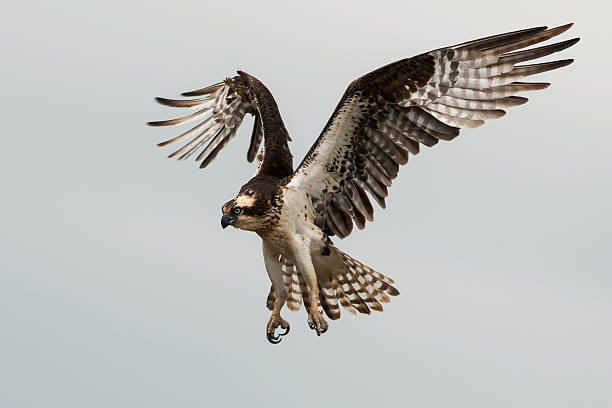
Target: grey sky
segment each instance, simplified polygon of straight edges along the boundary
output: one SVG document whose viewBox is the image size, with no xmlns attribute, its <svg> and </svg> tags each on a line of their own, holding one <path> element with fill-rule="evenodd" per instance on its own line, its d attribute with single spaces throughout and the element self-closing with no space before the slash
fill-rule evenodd
<svg viewBox="0 0 612 408">
<path fill-rule="evenodd" d="M 451 1 L 425 2 L 310 2 L 302 7 L 260 2 L 150 1 L 108 1 L 92 4 L 81 2 L 14 2 L 3 10 L 1 48 L 3 158 L 0 162 L 2 184 L 0 254 L 0 407 L 275 406 L 291 401 L 291 406 L 364 406 L 390 404 L 414 407 L 608 407 L 612 405 L 612 280 L 611 273 L 612 141 L 609 120 L 610 8 L 602 2 L 565 5 L 559 2 L 512 1 L 512 10 L 500 11 L 501 2 Z M 179 164 L 154 145 L 181 129 L 149 129 L 144 122 L 173 117 L 181 111 L 155 105 L 152 99 L 208 85 L 242 69 L 260 78 L 274 94 L 290 134 L 296 165 L 314 141 L 350 80 L 394 60 L 482 36 L 538 25 L 559 25 L 572 21 L 577 25 L 561 39 L 580 36 L 583 41 L 558 56 L 577 59 L 574 65 L 536 77 L 554 84 L 545 91 L 528 94 L 529 104 L 511 109 L 507 116 L 420 153 L 403 168 L 390 193 L 387 210 L 376 209 L 376 222 L 336 244 L 356 258 L 394 278 L 401 293 L 381 314 L 354 317 L 347 312 L 319 339 L 307 328 L 305 312 L 283 312 L 293 330 L 278 347 L 265 341 L 265 299 L 269 287 L 257 235 L 219 227 L 220 207 L 251 175 L 254 167 L 245 160 L 252 119 L 246 120 L 237 137 L 204 172 L 191 161 Z"/>
</svg>

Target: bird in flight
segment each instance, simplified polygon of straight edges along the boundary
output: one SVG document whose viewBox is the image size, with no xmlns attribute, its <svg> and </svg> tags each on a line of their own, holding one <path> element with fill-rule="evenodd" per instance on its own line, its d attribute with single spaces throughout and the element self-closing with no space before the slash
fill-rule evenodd
<svg viewBox="0 0 612 408">
<path fill-rule="evenodd" d="M 210 86 L 181 94 L 195 99 L 155 99 L 162 105 L 193 109 L 194 113 L 177 119 L 149 122 L 154 127 L 196 122 L 193 128 L 158 145 L 185 142 L 182 147 L 168 156 L 183 160 L 195 155 L 201 169 L 207 166 L 233 137 L 247 113 L 255 117 L 247 157 L 250 163 L 257 157 L 258 166 L 252 178 L 241 187 L 237 195 L 222 205 L 221 226 L 253 231 L 261 237 L 264 262 L 271 284 L 266 306 L 272 312 L 266 327 L 266 338 L 276 345 L 289 331 L 290 325 L 280 314 L 283 305 L 294 311 L 304 304 L 309 327 L 319 335 L 329 330 L 324 314 L 333 321 L 340 317 L 340 305 L 354 314 L 383 310 L 382 304 L 399 294 L 392 279 L 353 258 L 335 246 L 330 237 L 346 238 L 356 225 L 360 230 L 373 220 L 374 211 L 371 199 L 384 209 L 389 187 L 411 155 L 418 155 L 421 145 L 432 147 L 440 140 L 450 141 L 459 135 L 461 129 L 479 127 L 489 120 L 505 116 L 505 109 L 527 103 L 527 98 L 515 94 L 547 88 L 550 83 L 521 81 L 526 77 L 572 64 L 572 59 L 532 64 L 522 64 L 565 49 L 579 42 L 577 38 L 534 48 L 524 48 L 543 42 L 568 30 L 572 23 L 555 28 L 538 27 L 491 36 L 432 51 L 386 65 L 351 82 L 320 135 L 296 169 L 288 144 L 290 138 L 272 94 L 258 79 L 245 72 Z"/>
</svg>

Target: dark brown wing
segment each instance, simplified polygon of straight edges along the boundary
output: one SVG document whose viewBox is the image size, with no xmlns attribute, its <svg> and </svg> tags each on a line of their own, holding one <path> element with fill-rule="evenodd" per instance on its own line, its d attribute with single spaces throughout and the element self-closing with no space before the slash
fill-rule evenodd
<svg viewBox="0 0 612 408">
<path fill-rule="evenodd" d="M 524 77 L 568 65 L 572 59 L 532 65 L 514 65 L 560 51 L 576 43 L 578 38 L 538 48 L 516 51 L 552 38 L 571 28 L 570 24 L 549 30 L 545 26 L 488 37 L 441 49 L 390 64 L 368 74 L 351 83 L 323 131 L 294 174 L 289 184 L 303 189 L 309 193 L 316 212 L 316 224 L 328 234 L 346 237 L 352 231 L 353 221 L 360 229 L 364 228 L 366 220 L 373 221 L 373 209 L 366 192 L 383 208 L 392 181 L 398 174 L 399 166 L 407 162 L 410 154 L 418 154 L 421 145 L 433 146 L 440 140 L 451 140 L 458 136 L 461 128 L 473 128 L 484 124 L 485 120 L 499 118 L 505 114 L 504 109 L 525 103 L 528 99 L 514 95 L 521 92 L 546 88 L 550 84 L 517 82 Z"/>
<path fill-rule="evenodd" d="M 282 178 L 286 177 L 292 173 L 292 158 L 287 143 L 288 135 L 273 97 L 269 91 L 260 81 L 248 74 L 238 71 L 239 75 L 208 87 L 182 94 L 183 96 L 192 97 L 197 96 L 203 98 L 176 100 L 156 98 L 158 102 L 164 105 L 176 107 L 186 107 L 197 112 L 177 119 L 149 122 L 150 126 L 166 126 L 198 121 L 197 125 L 178 136 L 157 145 L 162 146 L 181 141 L 187 141 L 182 147 L 168 156 L 184 160 L 197 153 L 196 161 L 201 161 L 200 168 L 206 167 L 235 135 L 244 117 L 248 113 L 255 117 L 254 125 L 249 148 L 247 154 L 247 160 L 252 163 L 264 138 L 264 148 L 259 156 L 260 162 L 258 172 Z"/>
</svg>

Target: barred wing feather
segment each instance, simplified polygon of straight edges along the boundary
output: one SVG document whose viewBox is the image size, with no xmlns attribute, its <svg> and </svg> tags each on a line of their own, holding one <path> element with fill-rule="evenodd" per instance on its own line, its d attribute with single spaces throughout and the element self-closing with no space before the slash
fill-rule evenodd
<svg viewBox="0 0 612 408">
<path fill-rule="evenodd" d="M 150 126 L 165 126 L 181 124 L 192 122 L 198 122 L 194 127 L 176 137 L 158 144 L 158 146 L 165 146 L 172 143 L 184 142 L 183 146 L 169 155 L 169 158 L 177 157 L 178 160 L 184 160 L 197 153 L 196 161 L 201 161 L 200 168 L 204 168 L 213 161 L 222 148 L 234 137 L 244 117 L 248 113 L 256 117 L 247 157 L 248 162 L 253 162 L 263 138 L 263 133 L 256 104 L 236 90 L 242 79 L 240 75 L 234 78 L 197 90 L 181 94 L 188 97 L 203 96 L 202 98 L 177 100 L 158 97 L 156 99 L 160 104 L 173 107 L 188 108 L 197 112 L 177 119 L 149 122 Z"/>
<path fill-rule="evenodd" d="M 539 27 L 492 36 L 436 50 L 384 66 L 352 82 L 317 140 L 293 175 L 289 183 L 308 192 L 316 212 L 316 222 L 327 234 L 345 237 L 351 233 L 354 222 L 360 230 L 365 227 L 365 222 L 373 220 L 373 208 L 368 197 L 372 198 L 383 208 L 393 179 L 397 177 L 400 165 L 406 164 L 410 155 L 418 154 L 421 145 L 433 146 L 440 140 L 451 140 L 459 135 L 460 129 L 480 127 L 485 121 L 505 116 L 505 109 L 526 103 L 528 99 L 515 94 L 546 88 L 548 83 L 522 82 L 522 78 L 569 65 L 573 60 L 563 60 L 538 64 L 518 65 L 568 48 L 577 42 L 577 38 L 545 46 L 524 50 L 524 48 L 545 41 L 566 31 L 572 24 L 555 28 Z"/>
</svg>

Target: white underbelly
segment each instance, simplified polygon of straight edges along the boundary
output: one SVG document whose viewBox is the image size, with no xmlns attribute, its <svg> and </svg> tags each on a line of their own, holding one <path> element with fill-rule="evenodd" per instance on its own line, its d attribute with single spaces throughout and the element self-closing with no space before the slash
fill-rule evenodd
<svg viewBox="0 0 612 408">
<path fill-rule="evenodd" d="M 309 250 L 318 251 L 324 246 L 324 234 L 314 223 L 315 216 L 311 201 L 305 193 L 295 188 L 285 187 L 283 190 L 283 204 L 278 221 L 275 227 L 268 231 L 263 238 L 273 246 L 284 258 L 293 263 L 295 252 L 306 244 Z"/>
</svg>

